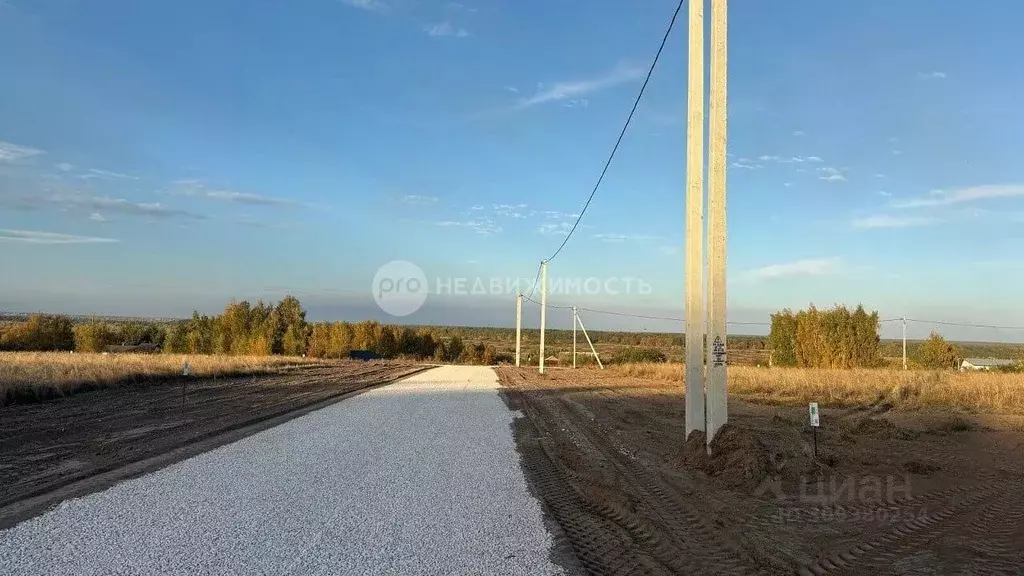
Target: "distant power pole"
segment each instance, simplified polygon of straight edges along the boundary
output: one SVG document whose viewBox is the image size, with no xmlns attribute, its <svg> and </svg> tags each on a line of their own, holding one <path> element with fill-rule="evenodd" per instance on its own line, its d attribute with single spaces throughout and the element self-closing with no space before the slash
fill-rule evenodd
<svg viewBox="0 0 1024 576">
<path fill-rule="evenodd" d="M 540 354 L 539 363 L 539 373 L 544 375 L 545 363 L 545 339 L 546 317 L 547 285 L 547 259 L 541 262 L 541 277 L 540 281 L 541 287 L 540 334 L 540 339 L 539 350 Z"/>
<path fill-rule="evenodd" d="M 687 439 L 693 431 L 705 431 L 704 380 L 704 354 L 703 271 L 703 230 L 704 199 L 703 176 L 704 156 L 703 152 L 704 132 L 704 29 L 703 17 L 704 0 L 691 1 L 688 8 L 688 53 L 686 170 L 685 269 L 685 389 L 685 427 Z"/>
<path fill-rule="evenodd" d="M 520 367 L 521 345 L 521 335 L 522 313 L 522 305 L 523 297 L 522 293 L 518 293 L 516 300 L 516 337 L 515 360 L 516 367 Z"/>
<path fill-rule="evenodd" d="M 576 306 L 572 306 L 573 324 L 573 368 L 576 369 L 577 367 L 577 311 Z"/>
<path fill-rule="evenodd" d="M 906 334 L 907 320 L 905 316 L 902 319 L 902 353 L 903 369 L 906 370 L 908 369 L 907 356 L 907 347 Z"/>
</svg>

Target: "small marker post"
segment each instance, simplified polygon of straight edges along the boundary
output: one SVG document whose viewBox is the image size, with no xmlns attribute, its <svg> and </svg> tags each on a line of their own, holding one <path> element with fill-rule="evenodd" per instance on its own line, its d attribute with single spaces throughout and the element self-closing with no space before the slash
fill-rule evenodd
<svg viewBox="0 0 1024 576">
<path fill-rule="evenodd" d="M 817 460 L 817 430 L 820 425 L 820 416 L 818 404 L 819 403 L 813 402 L 809 404 L 809 410 L 810 422 L 813 433 L 813 447 L 814 459 Z"/>
</svg>

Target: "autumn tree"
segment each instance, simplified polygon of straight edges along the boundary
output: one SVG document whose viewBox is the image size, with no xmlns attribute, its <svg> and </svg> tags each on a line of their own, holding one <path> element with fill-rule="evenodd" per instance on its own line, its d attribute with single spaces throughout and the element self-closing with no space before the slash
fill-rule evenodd
<svg viewBox="0 0 1024 576">
<path fill-rule="evenodd" d="M 961 356 L 959 350 L 953 345 L 948 343 L 939 333 L 932 331 L 928 339 L 918 348 L 916 361 L 925 368 L 942 369 L 956 368 L 959 360 Z"/>
</svg>

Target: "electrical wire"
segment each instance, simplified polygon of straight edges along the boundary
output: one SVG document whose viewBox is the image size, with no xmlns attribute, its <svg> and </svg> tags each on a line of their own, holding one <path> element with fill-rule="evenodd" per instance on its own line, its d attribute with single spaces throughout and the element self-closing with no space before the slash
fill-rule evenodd
<svg viewBox="0 0 1024 576">
<path fill-rule="evenodd" d="M 572 227 L 560 245 L 547 260 L 549 262 L 558 256 L 574 233 L 592 201 L 605 176 L 616 153 L 633 118 L 650 80 L 654 70 L 661 55 L 683 5 L 685 0 L 680 0 L 675 10 L 648 71 L 630 112 L 622 128 L 607 160 L 586 202 Z"/>
</svg>

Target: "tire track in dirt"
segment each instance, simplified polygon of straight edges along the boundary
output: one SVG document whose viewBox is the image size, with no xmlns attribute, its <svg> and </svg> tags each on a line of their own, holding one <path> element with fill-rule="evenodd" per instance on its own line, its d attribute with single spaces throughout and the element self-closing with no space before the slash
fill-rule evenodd
<svg viewBox="0 0 1024 576">
<path fill-rule="evenodd" d="M 652 558 L 664 569 L 656 573 L 688 574 L 756 574 L 756 570 L 743 560 L 745 550 L 724 541 L 717 529 L 705 522 L 698 512 L 674 495 L 674 491 L 643 469 L 626 450 L 614 443 L 606 431 L 596 429 L 587 410 L 570 399 L 548 394 L 513 393 L 532 422 L 553 424 L 559 428 L 546 444 L 550 453 L 547 462 L 583 462 L 611 466 L 617 480 L 627 487 L 633 501 L 624 503 L 610 496 L 612 489 L 604 489 L 564 466 L 559 469 L 563 482 L 571 488 L 587 511 L 613 524 L 628 535 L 629 542 L 618 541 L 635 556 Z M 584 560 L 590 554 L 584 545 L 580 561 L 594 574 L 631 574 L 631 563 L 604 562 L 600 558 Z M 544 478 L 538 487 L 542 495 L 548 490 L 558 490 Z M 577 454 L 565 455 L 556 451 L 570 449 Z M 568 536 L 576 543 L 570 529 L 566 531 Z M 567 521 L 571 524 L 577 521 L 571 517 Z M 642 556 L 635 553 L 636 548 L 642 551 Z"/>
<path fill-rule="evenodd" d="M 975 520 L 979 515 L 1001 503 L 1002 499 L 996 497 L 1000 491 L 998 486 L 989 486 L 968 494 L 951 505 L 907 523 L 893 528 L 879 536 L 852 546 L 818 561 L 800 567 L 797 572 L 801 576 L 876 574 L 884 567 L 890 567 L 896 562 L 928 548 L 927 544 L 951 532 L 968 533 L 975 537 L 987 536 L 988 530 Z M 986 565 L 985 559 L 975 560 Z M 980 503 L 982 508 L 973 508 Z M 1002 566 L 990 566 L 997 569 Z"/>
</svg>

